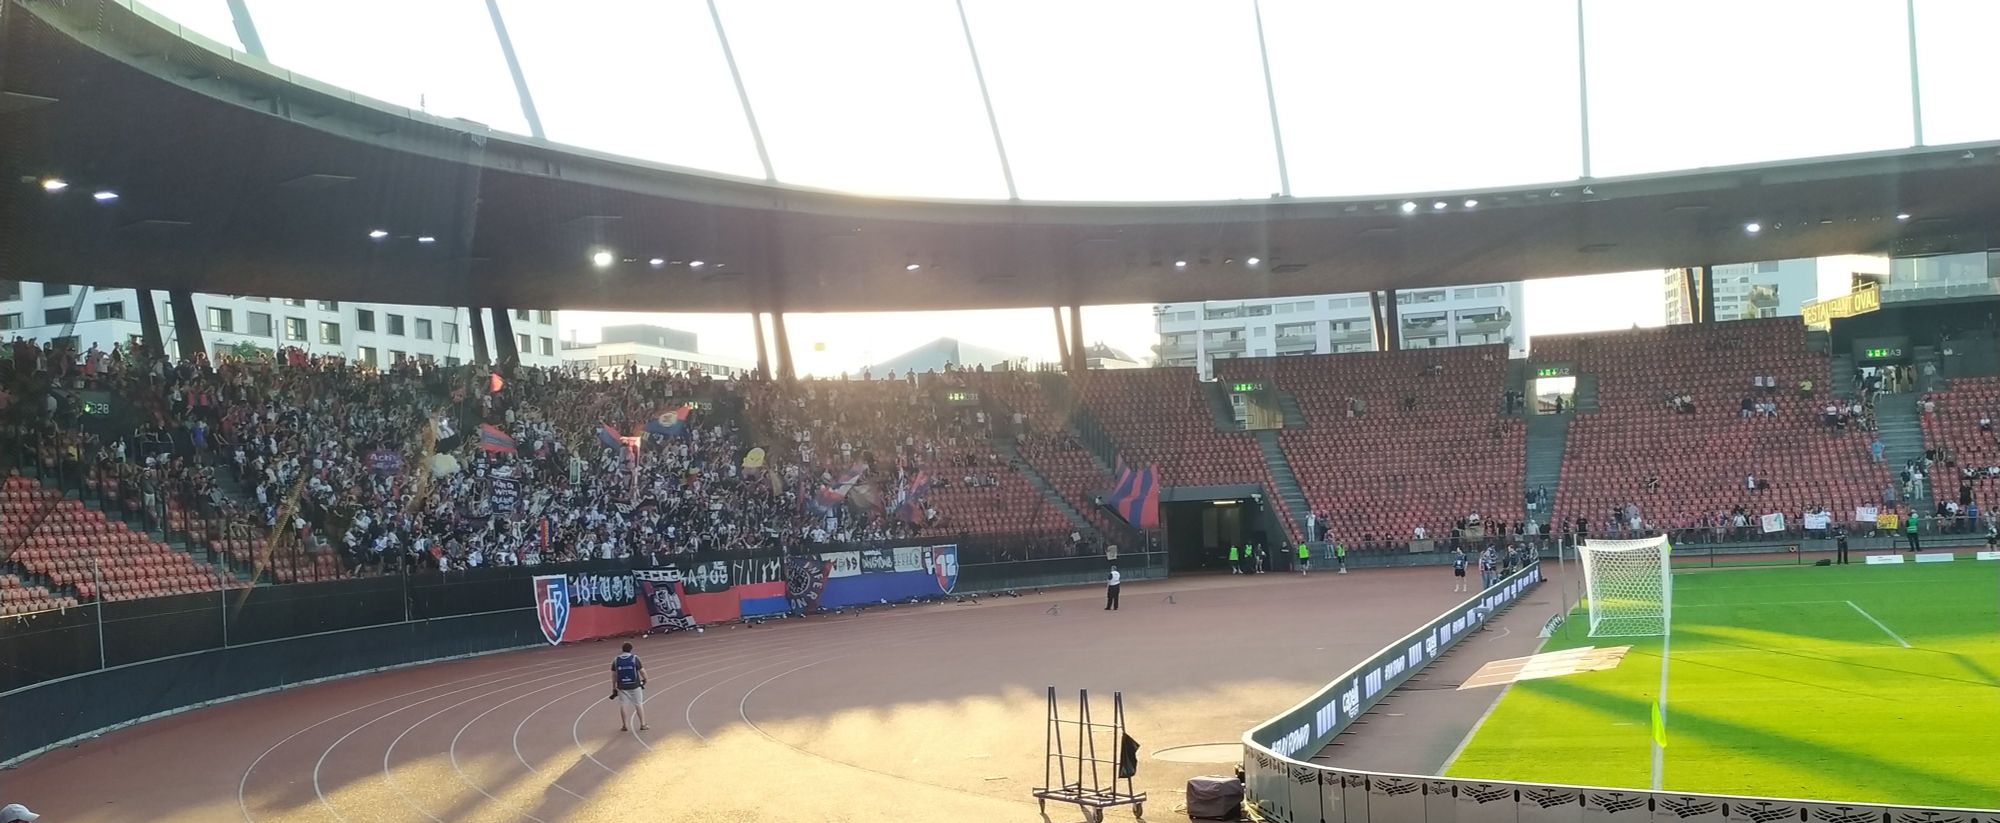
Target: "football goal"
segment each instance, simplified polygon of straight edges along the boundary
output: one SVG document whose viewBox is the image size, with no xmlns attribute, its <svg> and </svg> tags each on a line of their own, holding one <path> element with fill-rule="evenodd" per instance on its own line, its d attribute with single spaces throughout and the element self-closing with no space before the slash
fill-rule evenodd
<svg viewBox="0 0 2000 823">
<path fill-rule="evenodd" d="M 1577 548 L 1583 569 L 1590 637 L 1636 637 L 1665 635 L 1668 631 L 1671 604 L 1670 547 L 1665 536 L 1637 540 L 1607 540 L 1592 538 Z"/>
</svg>

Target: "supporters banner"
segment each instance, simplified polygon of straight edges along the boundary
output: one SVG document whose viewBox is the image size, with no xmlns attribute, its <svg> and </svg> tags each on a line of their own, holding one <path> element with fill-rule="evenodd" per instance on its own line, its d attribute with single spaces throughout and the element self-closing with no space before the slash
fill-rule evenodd
<svg viewBox="0 0 2000 823">
<path fill-rule="evenodd" d="M 766 559 L 706 562 L 629 571 L 545 576 L 534 578 L 534 600 L 545 636 L 553 643 L 575 642 L 652 631 L 678 630 L 748 618 L 936 598 L 954 592 L 958 574 L 955 544 L 857 552 L 851 551 Z M 904 569 L 895 560 L 907 559 Z"/>
<path fill-rule="evenodd" d="M 1812 530 L 1827 530 L 1830 526 L 1830 514 L 1823 512 L 1810 512 L 1803 515 L 1802 524 L 1805 529 Z"/>
<path fill-rule="evenodd" d="M 848 551 L 824 554 L 822 556 L 828 563 L 827 576 L 832 577 L 847 577 L 862 574 L 860 558 L 862 553 L 855 551 Z"/>
<path fill-rule="evenodd" d="M 1874 506 L 1856 506 L 1853 521 L 1857 523 L 1872 524 L 1876 523 L 1879 512 L 1878 507 Z"/>
<path fill-rule="evenodd" d="M 390 449 L 377 449 L 369 454 L 369 463 L 372 469 L 376 474 L 385 476 L 397 474 L 404 469 L 404 460 L 401 453 Z"/>
<path fill-rule="evenodd" d="M 1762 532 L 1767 533 L 1783 532 L 1786 528 L 1784 515 L 1780 512 L 1761 515 L 1760 522 Z"/>
<path fill-rule="evenodd" d="M 489 498 L 493 512 L 504 513 L 511 513 L 515 511 L 518 505 L 520 492 L 519 480 L 509 477 L 497 477 L 492 479 Z"/>
</svg>

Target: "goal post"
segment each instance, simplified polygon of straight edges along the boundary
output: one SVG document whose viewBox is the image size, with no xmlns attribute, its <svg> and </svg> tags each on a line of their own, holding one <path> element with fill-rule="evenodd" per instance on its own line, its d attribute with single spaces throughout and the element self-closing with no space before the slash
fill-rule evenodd
<svg viewBox="0 0 2000 823">
<path fill-rule="evenodd" d="M 1670 546 L 1665 535 L 1635 540 L 1588 539 L 1577 548 L 1583 571 L 1590 637 L 1633 637 L 1660 636 L 1668 633 L 1671 601 Z"/>
</svg>

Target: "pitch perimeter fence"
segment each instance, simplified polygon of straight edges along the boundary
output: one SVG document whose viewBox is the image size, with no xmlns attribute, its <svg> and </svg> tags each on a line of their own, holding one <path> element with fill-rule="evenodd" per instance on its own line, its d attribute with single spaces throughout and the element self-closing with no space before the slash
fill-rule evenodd
<svg viewBox="0 0 2000 823">
<path fill-rule="evenodd" d="M 630 571 L 631 561 L 590 562 L 395 575 L 84 604 L 78 607 L 0 618 L 0 765 L 119 726 L 204 705 L 307 682 L 444 659 L 546 645 L 536 619 L 531 580 L 537 575 Z M 972 563 L 960 566 L 957 592 L 974 592 L 1102 582 L 1108 565 L 1102 555 Z M 1117 562 L 1124 575 L 1136 579 L 1166 576 L 1165 552 L 1124 554 Z"/>
<path fill-rule="evenodd" d="M 1341 675 L 1306 700 L 1243 734 L 1246 805 L 1254 819 L 1271 823 L 1693 823 L 2000 823 L 2000 811 L 1817 801 L 1486 780 L 1375 772 L 1306 762 L 1380 700 L 1541 582 L 1540 563 L 1509 575 Z"/>
</svg>

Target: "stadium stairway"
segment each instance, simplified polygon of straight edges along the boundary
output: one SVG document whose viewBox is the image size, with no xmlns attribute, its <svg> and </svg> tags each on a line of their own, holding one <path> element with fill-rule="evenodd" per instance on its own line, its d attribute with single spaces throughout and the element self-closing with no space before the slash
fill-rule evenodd
<svg viewBox="0 0 2000 823">
<path fill-rule="evenodd" d="M 1274 486 L 1273 492 L 1283 500 L 1299 534 L 1310 536 L 1306 528 L 1306 517 L 1310 507 L 1298 480 L 1282 450 L 1277 430 L 1260 430 L 1253 433 L 1269 470 Z"/>
<path fill-rule="evenodd" d="M 1526 418 L 1524 488 L 1528 493 L 1540 488 L 1547 491 L 1546 499 L 1551 503 L 1556 499 L 1571 418 L 1571 414 L 1551 415 L 1531 415 Z M 1540 523 L 1549 520 L 1548 511 L 1527 511 L 1528 518 Z"/>
<path fill-rule="evenodd" d="M 1219 381 L 1203 381 L 1199 384 L 1208 408 L 1213 418 L 1216 428 L 1221 431 L 1241 431 L 1244 427 L 1237 421 L 1234 408 L 1224 384 Z"/>
<path fill-rule="evenodd" d="M 1304 428 L 1309 425 L 1294 393 L 1275 388 L 1273 392 L 1276 397 L 1281 414 L 1284 428 Z"/>
<path fill-rule="evenodd" d="M 1574 405 L 1577 411 L 1597 411 L 1600 407 L 1597 375 L 1582 374 L 1577 376 L 1574 397 Z"/>
<path fill-rule="evenodd" d="M 1892 476 L 1896 475 L 1907 462 L 1922 458 L 1924 445 L 1917 406 L 1920 395 L 1913 393 L 1883 393 L 1876 396 L 1875 403 L 1877 435 L 1884 444 L 1884 459 Z M 1926 483 L 1925 494 L 1909 503 L 1924 511 L 1932 510 L 1932 487 Z"/>
<path fill-rule="evenodd" d="M 1852 355 L 1848 353 L 1834 354 L 1829 358 L 1830 378 L 1829 388 L 1837 397 L 1850 398 L 1855 396 L 1856 388 L 1854 378 L 1855 368 Z"/>
<path fill-rule="evenodd" d="M 1093 545 L 1104 545 L 1105 537 L 1074 504 L 1061 493 L 1034 465 L 1022 455 L 1012 437 L 994 437 L 990 441 L 998 454 L 1012 464 L 1019 467 L 1020 472 L 1039 493 L 1071 523 L 1073 529 L 1090 539 Z"/>
</svg>

